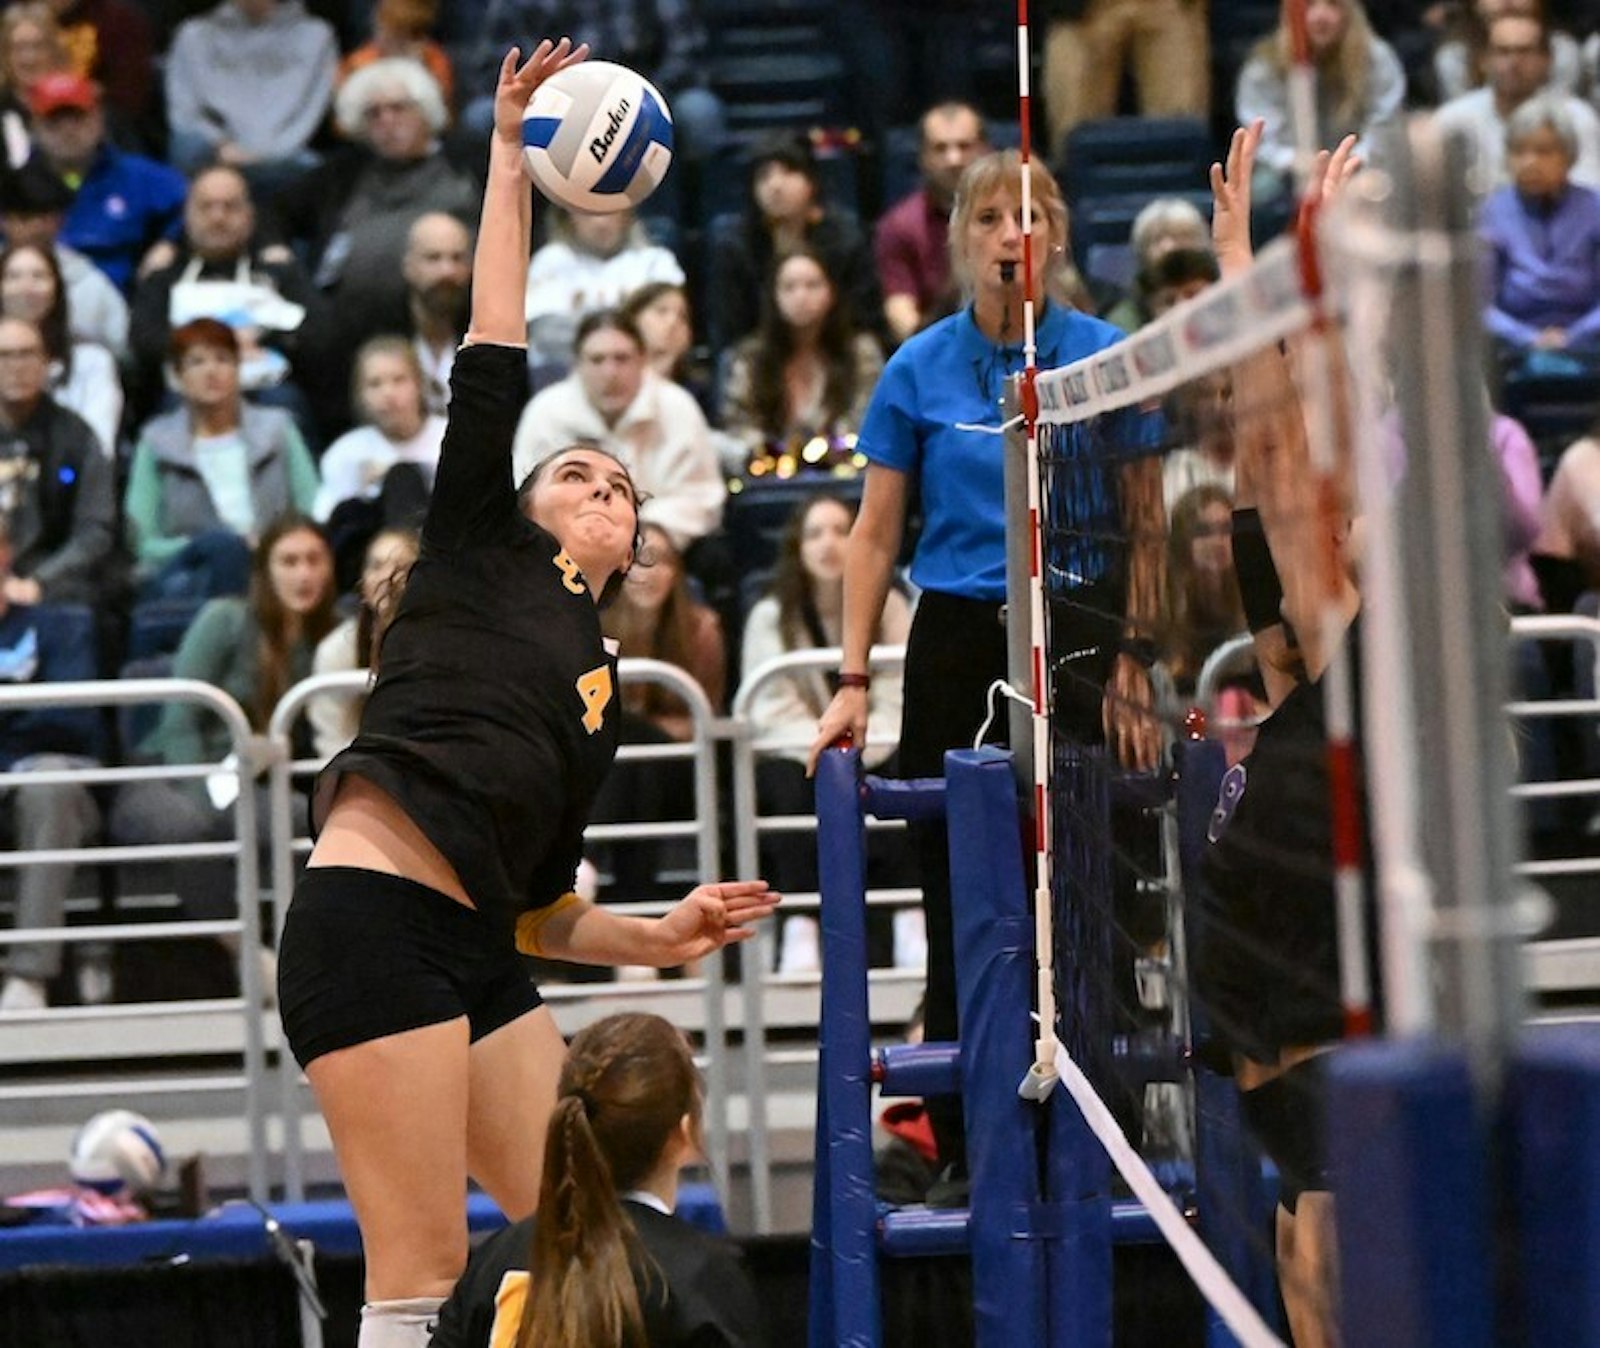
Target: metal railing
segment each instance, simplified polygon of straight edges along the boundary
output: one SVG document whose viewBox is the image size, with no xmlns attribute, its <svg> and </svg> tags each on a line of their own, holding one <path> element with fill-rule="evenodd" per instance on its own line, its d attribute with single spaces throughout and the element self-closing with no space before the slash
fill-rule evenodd
<svg viewBox="0 0 1600 1348">
<path fill-rule="evenodd" d="M 760 874 L 760 836 L 766 832 L 803 828 L 816 829 L 816 816 L 761 816 L 756 786 L 756 764 L 759 754 L 796 750 L 796 743 L 758 736 L 748 717 L 748 708 L 760 692 L 774 681 L 838 667 L 843 652 L 837 647 L 788 652 L 745 672 L 731 708 L 735 870 L 741 877 Z M 753 1221 L 758 1234 L 772 1231 L 771 1156 L 766 1088 L 768 1059 L 765 1001 L 772 964 L 772 932 L 764 927 L 752 945 L 752 958 L 741 963 L 750 1184 Z M 872 672 L 904 668 L 904 646 L 874 646 L 869 653 L 868 666 Z M 813 910 L 818 907 L 818 895 L 785 895 L 785 912 Z"/>
<path fill-rule="evenodd" d="M 714 879 L 719 872 L 720 840 L 714 743 L 722 729 L 702 689 L 684 670 L 659 660 L 627 658 L 618 663 L 621 685 L 646 683 L 661 687 L 682 700 L 691 712 L 694 732 L 688 740 L 671 744 L 621 745 L 616 762 L 692 761 L 694 792 L 693 814 L 683 820 L 634 823 L 591 824 L 585 833 L 588 842 L 623 841 L 693 837 L 696 845 L 696 869 L 699 883 Z M 714 957 L 703 960 L 701 975 L 674 983 L 674 989 L 702 994 L 705 1047 L 706 1125 L 710 1166 L 720 1192 L 729 1192 L 729 1123 L 724 980 L 722 961 Z M 296 854 L 309 851 L 310 839 L 294 835 L 290 805 L 293 777 L 311 775 L 324 764 L 321 758 L 294 760 L 285 752 L 272 759 L 270 786 L 275 937 L 281 938 L 282 926 L 293 891 Z M 278 1091 L 283 1133 L 282 1176 L 286 1196 L 293 1202 L 304 1197 L 303 1075 L 286 1045 L 278 1059 Z M 275 707 L 267 730 L 272 743 L 288 746 L 295 725 L 313 699 L 322 696 L 358 697 L 370 684 L 365 670 L 314 676 L 290 688 Z M 672 905 L 658 902 L 607 905 L 619 913 L 656 917 Z M 548 1002 L 557 1003 L 586 996 L 584 988 L 552 984 L 540 989 Z"/>
<path fill-rule="evenodd" d="M 202 707 L 219 716 L 229 732 L 233 757 L 230 763 L 136 767 L 101 767 L 0 773 L 0 785 L 18 790 L 57 784 L 116 785 L 149 780 L 192 780 L 227 773 L 238 777 L 232 841 L 87 847 L 77 849 L 0 852 L 0 868 L 58 864 L 87 865 L 236 858 L 236 916 L 230 919 L 121 923 L 0 931 L 0 947 L 49 941 L 67 943 L 229 935 L 237 939 L 240 997 L 219 1005 L 238 1012 L 242 1023 L 243 1061 L 240 1074 L 207 1078 L 205 1089 L 241 1091 L 250 1147 L 246 1169 L 250 1196 L 260 1202 L 268 1200 L 268 1142 L 264 1102 L 265 1064 L 257 927 L 259 892 L 254 776 L 274 751 L 270 741 L 256 737 L 243 709 L 224 691 L 204 681 L 188 679 L 140 679 L 99 682 L 48 683 L 0 688 L 0 713 L 39 708 L 86 707 L 98 709 L 161 702 L 182 702 Z M 94 1083 L 108 1102 L 133 1094 L 174 1094 L 194 1089 L 192 1080 L 110 1079 Z M 0 1087 L 0 1101 L 59 1098 L 65 1089 L 57 1082 Z M 218 1001 L 201 1005 L 169 1004 L 162 1009 L 175 1018 L 216 1012 Z M 29 1022 L 49 1013 L 8 1014 L 0 1035 L 25 1030 Z M 135 1015 L 134 1007 L 110 1005 L 93 1009 L 93 1018 L 114 1021 Z"/>
</svg>

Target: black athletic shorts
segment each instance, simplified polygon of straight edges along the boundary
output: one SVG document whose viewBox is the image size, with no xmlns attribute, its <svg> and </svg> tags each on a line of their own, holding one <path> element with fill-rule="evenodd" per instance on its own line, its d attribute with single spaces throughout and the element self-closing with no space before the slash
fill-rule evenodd
<svg viewBox="0 0 1600 1348">
<path fill-rule="evenodd" d="M 466 1015 L 473 1043 L 541 1005 L 543 1000 L 530 975 L 528 963 L 480 913 L 423 884 L 405 878 L 353 867 L 308 868 L 299 880 L 287 917 L 279 953 L 278 994 L 286 1040 L 302 1068 L 325 1053 Z"/>
<path fill-rule="evenodd" d="M 1241 1108 L 1247 1125 L 1280 1173 L 1280 1203 L 1291 1213 L 1295 1213 L 1300 1195 L 1307 1191 L 1329 1191 L 1332 1187 L 1326 1148 L 1326 1074 L 1323 1053 L 1296 1064 L 1281 1075 L 1252 1090 L 1240 1092 Z"/>
</svg>

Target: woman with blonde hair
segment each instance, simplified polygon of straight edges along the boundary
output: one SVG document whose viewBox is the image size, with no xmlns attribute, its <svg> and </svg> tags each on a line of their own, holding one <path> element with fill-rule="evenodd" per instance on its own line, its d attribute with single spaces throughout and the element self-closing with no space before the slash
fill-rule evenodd
<svg viewBox="0 0 1600 1348">
<path fill-rule="evenodd" d="M 701 1153 L 702 1086 L 687 1041 L 669 1022 L 651 1013 L 614 1014 L 583 1029 L 572 1039 L 549 1124 L 538 1213 L 494 1234 L 476 1251 L 454 1293 L 441 1312 L 432 1348 L 597 1348 L 602 1345 L 647 1345 L 651 1348 L 749 1348 L 765 1342 L 756 1293 L 734 1248 L 674 1217 L 680 1171 Z"/>
<path fill-rule="evenodd" d="M 1361 0 L 1306 0 L 1304 20 L 1310 53 L 1316 68 L 1316 147 L 1331 148 L 1348 135 L 1357 136 L 1356 155 L 1370 163 L 1373 132 L 1398 114 L 1407 94 L 1404 68 L 1392 47 L 1374 34 Z M 1289 14 L 1290 0 L 1285 0 L 1278 27 L 1257 45 L 1238 77 L 1235 106 L 1239 122 L 1247 127 L 1259 119 L 1265 123 L 1253 184 L 1258 201 L 1275 198 L 1290 189 L 1296 154 L 1295 129 L 1291 115 L 1288 76 L 1294 61 Z"/>
</svg>

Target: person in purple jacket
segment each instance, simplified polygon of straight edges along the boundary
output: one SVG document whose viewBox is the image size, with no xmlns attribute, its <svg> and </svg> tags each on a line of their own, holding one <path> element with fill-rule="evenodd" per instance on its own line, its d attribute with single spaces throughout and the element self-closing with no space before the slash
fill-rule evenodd
<svg viewBox="0 0 1600 1348">
<path fill-rule="evenodd" d="M 1479 223 L 1491 270 L 1485 321 L 1507 368 L 1526 367 L 1530 373 L 1581 373 L 1600 360 L 1600 193 L 1570 180 L 1578 149 L 1576 130 L 1560 100 L 1542 95 L 1524 102 L 1512 115 L 1507 125 L 1507 154 L 1513 182 L 1488 196 Z"/>
</svg>

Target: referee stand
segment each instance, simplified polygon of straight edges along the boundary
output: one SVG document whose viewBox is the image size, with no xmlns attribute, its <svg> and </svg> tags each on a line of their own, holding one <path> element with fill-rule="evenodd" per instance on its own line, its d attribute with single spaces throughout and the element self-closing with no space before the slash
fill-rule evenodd
<svg viewBox="0 0 1600 1348">
<path fill-rule="evenodd" d="M 1016 1087 L 1033 1065 L 1032 992 L 1034 927 L 1023 870 L 1022 836 L 1011 754 L 986 748 L 946 754 L 946 780 L 895 781 L 861 776 L 857 750 L 828 750 L 819 763 L 816 787 L 822 896 L 823 971 L 809 1325 L 813 1347 L 873 1348 L 883 1342 L 878 1258 L 970 1253 L 978 1348 L 1111 1344 L 1113 1226 L 1137 1239 L 1149 1224 L 1137 1204 L 1111 1204 L 1109 1161 L 1068 1099 L 1042 1106 L 1020 1098 Z M 865 810 L 880 818 L 949 819 L 961 1043 L 872 1049 L 865 950 Z M 887 1208 L 873 1193 L 872 1085 L 890 1096 L 961 1092 L 966 1111 L 971 1209 Z"/>
</svg>

